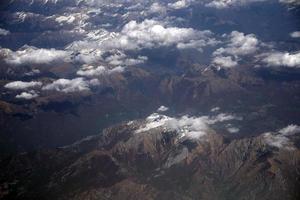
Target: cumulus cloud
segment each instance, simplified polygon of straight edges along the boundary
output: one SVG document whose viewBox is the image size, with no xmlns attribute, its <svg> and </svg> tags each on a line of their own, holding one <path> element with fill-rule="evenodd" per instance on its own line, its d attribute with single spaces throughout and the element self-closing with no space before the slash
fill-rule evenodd
<svg viewBox="0 0 300 200">
<path fill-rule="evenodd" d="M 184 116 L 177 118 L 159 114 L 158 113 L 154 113 L 146 118 L 146 123 L 135 131 L 138 133 L 145 132 L 157 128 L 161 128 L 166 131 L 176 131 L 179 137 L 181 138 L 185 137 L 191 139 L 198 139 L 204 136 L 209 133 L 210 129 L 209 125 L 215 124 L 215 123 L 227 121 L 241 119 L 237 117 L 229 114 L 223 113 L 213 117 L 205 116 L 196 117 L 184 115 Z"/>
<path fill-rule="evenodd" d="M 38 87 L 42 86 L 42 83 L 37 81 L 26 82 L 20 81 L 12 81 L 14 82 L 7 83 L 4 87 L 8 89 L 15 90 L 22 90 L 30 88 Z"/>
<path fill-rule="evenodd" d="M 259 41 L 258 40 L 254 34 L 249 34 L 245 35 L 244 33 L 236 31 L 232 31 L 229 36 L 229 42 L 225 48 L 221 48 L 217 49 L 214 53 L 214 55 L 226 54 L 238 56 L 242 55 L 246 55 L 254 53 L 258 50 Z"/>
<path fill-rule="evenodd" d="M 42 90 L 51 90 L 68 93 L 79 92 L 84 91 L 88 91 L 90 90 L 89 86 L 97 84 L 97 79 L 87 80 L 86 80 L 82 78 L 76 78 L 74 79 L 59 79 L 49 84 L 42 87 Z"/>
<path fill-rule="evenodd" d="M 239 132 L 239 128 L 235 127 L 228 127 L 227 130 L 229 133 L 238 133 Z"/>
<path fill-rule="evenodd" d="M 212 0 L 211 2 L 204 4 L 208 7 L 216 8 L 219 9 L 223 9 L 228 8 L 234 6 L 240 6 L 249 4 L 255 2 L 262 2 L 267 0 Z"/>
<path fill-rule="evenodd" d="M 231 56 L 218 56 L 214 58 L 212 62 L 216 65 L 227 68 L 235 67 L 238 64 L 237 61 L 233 60 Z"/>
<path fill-rule="evenodd" d="M 98 67 L 90 66 L 84 66 L 81 70 L 77 71 L 77 75 L 89 77 L 104 75 L 108 75 L 114 73 L 120 73 L 124 71 L 124 67 L 119 66 L 111 69 L 109 69 L 103 66 L 96 66 Z"/>
<path fill-rule="evenodd" d="M 165 13 L 166 11 L 165 5 L 164 7 L 162 4 L 161 4 L 157 2 L 156 2 L 152 4 L 149 9 L 149 12 L 154 13 Z"/>
<path fill-rule="evenodd" d="M 9 31 L 5 29 L 0 28 L 0 36 L 5 36 L 11 33 L 9 32 L 11 31 Z"/>
<path fill-rule="evenodd" d="M 220 107 L 215 107 L 210 110 L 212 112 L 216 112 L 220 110 Z"/>
<path fill-rule="evenodd" d="M 300 1 L 298 0 L 279 0 L 279 2 L 290 5 L 295 6 L 296 6 L 300 5 Z"/>
<path fill-rule="evenodd" d="M 300 38 L 300 31 L 297 31 L 290 33 L 290 36 L 293 38 Z"/>
<path fill-rule="evenodd" d="M 180 9 L 185 8 L 189 6 L 189 2 L 186 0 L 180 0 L 178 1 L 177 1 L 173 3 L 168 3 L 168 7 L 174 9 Z"/>
<path fill-rule="evenodd" d="M 229 35 L 224 35 L 224 37 L 228 38 L 227 44 L 223 47 L 219 48 L 213 52 L 213 58 L 212 63 L 219 66 L 220 67 L 230 68 L 238 65 L 238 61 L 240 56 L 244 56 L 253 54 L 254 53 L 259 50 L 259 45 L 260 45 L 259 41 L 254 34 L 245 34 L 241 32 L 236 31 L 232 31 Z"/>
<path fill-rule="evenodd" d="M 27 46 L 15 52 L 13 51 L 7 50 L 6 53 L 4 60 L 6 63 L 14 65 L 33 64 L 50 64 L 48 63 L 67 61 L 70 57 L 70 53 L 62 50 L 50 49 L 41 49 Z"/>
<path fill-rule="evenodd" d="M 140 23 L 135 21 L 131 21 L 125 25 L 119 35 L 111 39 L 103 41 L 102 46 L 107 49 L 114 49 L 133 50 L 145 48 L 154 48 L 162 46 L 166 46 L 175 45 L 179 43 L 183 46 L 185 44 L 191 43 L 193 41 L 201 40 L 201 46 L 205 45 L 210 45 L 212 33 L 208 30 L 204 31 L 200 31 L 189 28 L 167 27 L 161 22 L 154 20 L 149 20 L 147 19 Z"/>
<path fill-rule="evenodd" d="M 144 56 L 139 56 L 136 58 L 129 58 L 123 53 L 118 53 L 120 54 L 115 54 L 107 57 L 106 59 L 105 57 L 105 61 L 112 65 L 118 66 L 119 65 L 131 66 L 141 64 L 147 61 L 148 59 L 148 57 Z"/>
<path fill-rule="evenodd" d="M 264 140 L 268 145 L 289 150 L 291 150 L 295 149 L 293 143 L 289 137 L 299 133 L 300 133 L 300 126 L 296 125 L 288 125 L 288 126 L 282 129 L 281 129 L 277 132 L 268 132 L 263 134 L 263 138 Z"/>
<path fill-rule="evenodd" d="M 159 112 L 164 112 L 168 110 L 169 110 L 169 108 L 165 106 L 161 105 L 163 106 L 161 106 L 156 110 Z"/>
<path fill-rule="evenodd" d="M 23 92 L 20 94 L 16 95 L 16 98 L 21 99 L 29 100 L 35 98 L 39 96 L 35 91 L 32 90 L 27 92 Z"/>
<path fill-rule="evenodd" d="M 274 52 L 270 53 L 267 53 L 262 55 L 264 58 L 261 60 L 269 66 L 277 66 L 292 67 L 299 68 L 300 66 L 300 53 L 296 53 L 280 52 Z"/>
<path fill-rule="evenodd" d="M 300 126 L 292 124 L 293 125 L 288 125 L 288 126 L 279 130 L 278 132 L 285 136 L 293 135 L 297 133 L 300 133 Z"/>
<path fill-rule="evenodd" d="M 75 21 L 75 17 L 71 15 L 69 16 L 60 16 L 55 19 L 55 21 L 57 21 L 59 23 L 66 23 L 71 24 Z"/>
</svg>

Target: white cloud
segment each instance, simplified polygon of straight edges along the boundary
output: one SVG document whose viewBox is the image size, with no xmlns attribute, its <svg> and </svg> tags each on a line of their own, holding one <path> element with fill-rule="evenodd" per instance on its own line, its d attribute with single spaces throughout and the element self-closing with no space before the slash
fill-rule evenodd
<svg viewBox="0 0 300 200">
<path fill-rule="evenodd" d="M 60 16 L 55 19 L 55 21 L 57 21 L 59 23 L 66 23 L 71 24 L 75 21 L 75 17 L 71 15 L 69 16 Z"/>
<path fill-rule="evenodd" d="M 150 7 L 149 11 L 152 13 L 165 13 L 166 12 L 166 8 L 164 6 L 157 2 L 153 3 Z"/>
<path fill-rule="evenodd" d="M 165 106 L 161 105 L 163 106 L 161 106 L 156 110 L 159 112 L 164 112 L 168 110 L 169 110 L 169 108 Z"/>
<path fill-rule="evenodd" d="M 290 36 L 293 38 L 300 38 L 300 31 L 297 31 L 290 33 Z"/>
<path fill-rule="evenodd" d="M 218 56 L 214 58 L 212 62 L 217 65 L 222 67 L 229 68 L 236 66 L 238 64 L 237 61 L 233 60 L 231 56 Z"/>
<path fill-rule="evenodd" d="M 10 31 L 0 28 L 0 36 L 5 36 L 11 33 L 10 32 Z"/>
<path fill-rule="evenodd" d="M 215 107 L 210 110 L 212 112 L 216 112 L 220 110 L 220 107 Z"/>
<path fill-rule="evenodd" d="M 161 127 L 166 130 L 173 131 L 177 131 L 179 135 L 180 139 L 182 137 L 186 137 L 192 139 L 198 139 L 208 133 L 209 129 L 208 125 L 206 123 L 206 118 L 201 117 L 197 118 L 193 117 L 183 116 L 179 118 L 174 118 L 163 115 L 160 115 L 156 113 L 153 113 L 153 114 L 148 117 L 147 117 L 145 126 L 138 129 L 136 132 L 137 133 L 148 131 L 155 128 Z"/>
<path fill-rule="evenodd" d="M 229 133 L 238 133 L 239 132 L 239 128 L 233 127 L 228 127 L 227 130 Z"/>
<path fill-rule="evenodd" d="M 268 53 L 261 55 L 264 57 L 262 61 L 268 64 L 268 66 L 277 66 L 296 67 L 300 67 L 300 53 L 293 53 L 293 54 L 286 52 L 271 52 L 273 53 Z"/>
<path fill-rule="evenodd" d="M 293 143 L 289 137 L 294 135 L 300 133 L 300 126 L 296 125 L 288 125 L 288 126 L 282 129 L 281 129 L 277 132 L 272 132 L 264 133 L 263 136 L 264 141 L 269 145 L 272 146 L 279 148 L 288 149 L 286 150 L 291 150 L 295 149 Z"/>
<path fill-rule="evenodd" d="M 177 1 L 173 3 L 168 3 L 168 7 L 174 9 L 180 9 L 185 8 L 189 6 L 189 2 L 186 0 L 180 0 L 178 1 Z"/>
<path fill-rule="evenodd" d="M 124 71 L 124 67 L 119 66 L 111 69 L 109 69 L 103 66 L 96 66 L 98 67 L 90 66 L 84 66 L 81 70 L 77 71 L 77 75 L 90 77 L 104 75 L 108 75 L 114 73 L 120 73 Z"/>
<path fill-rule="evenodd" d="M 59 79 L 47 85 L 42 88 L 44 90 L 51 90 L 63 92 L 68 93 L 85 91 L 89 91 L 90 90 L 89 85 L 94 83 L 95 80 L 88 81 L 83 79 L 84 78 L 76 78 L 74 79 Z"/>
<path fill-rule="evenodd" d="M 227 45 L 224 47 L 219 48 L 213 52 L 213 58 L 212 63 L 221 67 L 229 68 L 238 65 L 238 61 L 240 56 L 244 56 L 253 54 L 254 53 L 259 50 L 260 41 L 259 43 L 259 41 L 254 34 L 247 34 L 247 35 L 241 32 L 236 31 L 232 31 L 229 35 L 224 35 L 224 37 L 228 38 Z"/>
<path fill-rule="evenodd" d="M 154 48 L 162 46 L 166 46 L 175 45 L 179 43 L 183 46 L 185 44 L 191 43 L 193 41 L 201 40 L 201 46 L 207 45 L 211 45 L 211 39 L 212 33 L 209 31 L 198 31 L 190 28 L 167 27 L 162 23 L 155 20 L 149 20 L 147 19 L 140 23 L 135 21 L 131 21 L 124 26 L 120 34 L 113 38 L 106 40 L 101 43 L 102 47 L 106 49 L 111 49 L 130 50 L 146 48 Z"/>
<path fill-rule="evenodd" d="M 50 49 L 40 49 L 33 47 L 27 46 L 15 52 L 9 50 L 5 51 L 7 52 L 5 56 L 4 61 L 9 64 L 15 65 L 30 64 L 47 64 L 55 62 L 61 62 L 66 61 L 70 58 L 70 54 L 67 52 L 62 50 Z"/>
<path fill-rule="evenodd" d="M 217 115 L 212 117 L 207 118 L 207 123 L 210 124 L 215 124 L 215 123 L 228 121 L 235 120 L 242 120 L 242 118 L 231 114 L 223 113 L 221 113 Z"/>
<path fill-rule="evenodd" d="M 29 100 L 35 98 L 39 96 L 35 91 L 32 90 L 28 92 L 23 92 L 20 94 L 16 95 L 16 98 L 20 99 L 24 99 Z"/>
<path fill-rule="evenodd" d="M 249 34 L 245 35 L 244 33 L 236 31 L 232 31 L 230 35 L 229 36 L 229 42 L 225 48 L 221 48 L 217 49 L 214 53 L 214 55 L 226 54 L 238 56 L 242 55 L 246 55 L 254 53 L 258 50 L 259 41 L 258 40 L 254 34 Z"/>
<path fill-rule="evenodd" d="M 154 113 L 146 118 L 146 123 L 142 126 L 136 130 L 136 133 L 146 132 L 152 129 L 158 128 L 162 128 L 163 130 L 170 131 L 177 131 L 179 138 L 185 137 L 191 139 L 198 139 L 204 136 L 209 133 L 210 129 L 209 125 L 215 124 L 215 123 L 233 120 L 241 120 L 237 117 L 229 114 L 222 113 L 216 116 L 210 117 L 206 116 L 196 117 L 191 117 L 186 115 L 178 118 L 170 117 L 165 115 L 161 115 L 157 113 Z"/>
<path fill-rule="evenodd" d="M 8 89 L 15 90 L 22 90 L 30 88 L 38 87 L 42 86 L 42 83 L 37 81 L 26 82 L 20 81 L 12 81 L 14 82 L 7 83 L 4 87 Z"/>
<path fill-rule="evenodd" d="M 300 1 L 298 0 L 279 0 L 279 2 L 291 5 L 293 6 L 293 5 L 297 6 L 295 5 L 300 5 Z"/>
<path fill-rule="evenodd" d="M 297 133 L 300 133 L 300 126 L 296 125 L 295 125 L 291 124 L 293 125 L 288 125 L 288 126 L 279 130 L 278 132 L 286 136 L 293 135 Z"/>
<path fill-rule="evenodd" d="M 118 66 L 119 65 L 131 66 L 141 64 L 147 61 L 148 59 L 148 57 L 144 56 L 139 56 L 136 58 L 128 58 L 125 54 L 121 53 L 117 54 L 115 54 L 110 56 L 106 58 L 105 57 L 105 61 L 112 65 Z"/>
<path fill-rule="evenodd" d="M 211 2 L 204 4 L 208 7 L 216 8 L 219 9 L 223 9 L 228 8 L 234 6 L 241 6 L 249 4 L 255 2 L 262 2 L 267 0 L 212 0 Z"/>
</svg>

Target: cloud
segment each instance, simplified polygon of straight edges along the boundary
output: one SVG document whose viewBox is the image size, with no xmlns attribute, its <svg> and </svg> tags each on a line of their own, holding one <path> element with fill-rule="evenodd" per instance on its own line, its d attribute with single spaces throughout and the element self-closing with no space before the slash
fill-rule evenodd
<svg viewBox="0 0 300 200">
<path fill-rule="evenodd" d="M 154 113 L 146 118 L 146 123 L 135 131 L 137 133 L 146 132 L 152 129 L 161 128 L 166 131 L 177 131 L 179 138 L 198 139 L 206 135 L 210 132 L 211 128 L 208 126 L 210 125 L 221 122 L 235 120 L 240 120 L 240 118 L 229 114 L 223 113 L 213 117 L 205 116 L 196 117 L 190 116 L 185 115 L 178 118 L 170 117 L 162 114 Z"/>
<path fill-rule="evenodd" d="M 229 133 L 238 133 L 239 132 L 239 128 L 233 127 L 228 127 L 227 130 Z"/>
<path fill-rule="evenodd" d="M 220 107 L 215 107 L 210 110 L 212 112 L 216 112 L 220 110 Z"/>
<path fill-rule="evenodd" d="M 77 75 L 89 77 L 104 75 L 108 75 L 114 73 L 120 73 L 124 71 L 124 67 L 119 66 L 111 69 L 107 69 L 106 67 L 102 66 L 96 66 L 98 67 L 90 66 L 84 66 L 81 70 L 77 71 Z"/>
<path fill-rule="evenodd" d="M 215 124 L 215 123 L 228 121 L 235 120 L 242 120 L 242 118 L 231 114 L 225 113 L 221 113 L 215 116 L 209 117 L 207 119 L 207 123 L 210 124 Z"/>
<path fill-rule="evenodd" d="M 59 79 L 43 87 L 42 90 L 51 90 L 68 93 L 79 92 L 84 91 L 88 91 L 90 90 L 89 86 L 92 85 L 97 84 L 97 80 L 93 79 L 89 81 L 82 78 L 76 78 L 74 79 Z"/>
<path fill-rule="evenodd" d="M 23 92 L 20 94 L 16 95 L 16 98 L 20 99 L 24 99 L 29 100 L 35 98 L 39 96 L 35 91 L 32 90 L 28 92 Z"/>
<path fill-rule="evenodd" d="M 141 64 L 147 61 L 148 59 L 148 57 L 144 56 L 139 56 L 136 58 L 128 58 L 125 54 L 121 53 L 117 54 L 115 54 L 110 56 L 106 58 L 105 57 L 105 61 L 112 65 L 118 66 L 119 65 L 131 66 Z"/>
<path fill-rule="evenodd" d="M 10 31 L 0 28 L 0 36 L 5 36 L 11 33 L 10 32 Z"/>
<path fill-rule="evenodd" d="M 160 115 L 156 113 L 153 113 L 153 114 L 148 117 L 147 117 L 145 126 L 138 129 L 136 132 L 137 133 L 145 132 L 155 128 L 161 127 L 165 130 L 173 131 L 177 131 L 179 135 L 180 138 L 185 137 L 192 139 L 198 139 L 208 133 L 209 129 L 208 125 L 206 123 L 205 118 L 200 117 L 198 118 L 193 117 L 183 116 L 179 118 L 174 118 L 163 115 Z"/>
<path fill-rule="evenodd" d="M 300 38 L 300 31 L 297 31 L 290 33 L 290 36 L 293 38 Z"/>
<path fill-rule="evenodd" d="M 163 106 L 161 106 L 156 110 L 159 112 L 164 112 L 168 110 L 169 110 L 169 108 L 165 106 L 161 105 Z"/>
<path fill-rule="evenodd" d="M 178 1 L 177 1 L 173 3 L 168 3 L 168 7 L 174 9 L 180 9 L 185 8 L 189 6 L 189 2 L 186 0 L 180 0 Z"/>
<path fill-rule="evenodd" d="M 231 56 L 218 56 L 214 58 L 212 62 L 216 65 L 227 68 L 235 67 L 238 64 L 237 61 L 233 60 Z"/>
<path fill-rule="evenodd" d="M 55 62 L 62 62 L 67 61 L 70 57 L 70 53 L 62 50 L 50 49 L 45 49 L 41 48 L 41 49 L 33 47 L 27 46 L 25 46 L 25 47 L 14 52 L 14 51 L 7 50 L 6 52 L 7 52 L 4 59 L 5 62 L 12 65 L 36 64 L 47 64 Z"/>
<path fill-rule="evenodd" d="M 296 125 L 289 125 L 286 127 L 281 129 L 277 132 L 268 132 L 263 134 L 263 138 L 264 140 L 268 145 L 289 150 L 291 150 L 295 149 L 293 143 L 289 137 L 294 135 L 300 133 L 300 126 Z"/>
<path fill-rule="evenodd" d="M 218 9 L 223 9 L 235 6 L 241 6 L 256 2 L 262 2 L 267 0 L 214 0 L 210 2 L 205 4 L 208 7 L 210 7 Z"/>
<path fill-rule="evenodd" d="M 164 13 L 166 12 L 166 8 L 161 4 L 157 2 L 154 3 L 150 6 L 149 11 L 151 13 Z"/>
<path fill-rule="evenodd" d="M 116 37 L 103 41 L 101 45 L 105 49 L 134 50 L 146 48 L 155 48 L 163 46 L 167 46 L 176 45 L 179 43 L 182 45 L 190 43 L 193 41 L 203 40 L 201 42 L 201 46 L 210 45 L 212 33 L 208 30 L 204 31 L 200 31 L 190 28 L 168 27 L 161 22 L 154 20 L 149 20 L 147 19 L 140 23 L 136 21 L 131 21 L 125 25 L 120 33 Z"/>
<path fill-rule="evenodd" d="M 286 136 L 295 135 L 293 134 L 300 133 L 300 126 L 296 125 L 291 124 L 293 125 L 288 125 L 288 126 L 279 130 L 278 132 Z"/>
<path fill-rule="evenodd" d="M 245 56 L 253 54 L 257 51 L 259 50 L 260 43 L 259 41 L 254 34 L 245 34 L 241 32 L 236 31 L 232 31 L 229 35 L 224 35 L 225 38 L 228 38 L 227 44 L 223 47 L 219 48 L 213 52 L 213 57 L 212 64 L 218 65 L 219 67 L 223 67 L 227 68 L 234 67 L 238 65 L 238 61 L 241 56 Z"/>
<path fill-rule="evenodd" d="M 266 62 L 268 66 L 277 66 L 292 67 L 299 68 L 300 66 L 300 53 L 296 53 L 280 52 L 274 52 L 270 53 L 267 53 L 260 56 L 264 57 L 262 60 L 265 64 Z"/>
<path fill-rule="evenodd" d="M 236 31 L 232 31 L 229 36 L 229 42 L 225 48 L 221 48 L 217 49 L 214 53 L 214 55 L 227 54 L 236 56 L 245 55 L 251 54 L 256 52 L 259 49 L 258 44 L 259 46 L 259 42 L 258 40 L 254 34 L 249 34 L 245 35 L 244 33 Z"/>
<path fill-rule="evenodd" d="M 296 6 L 300 5 L 300 1 L 298 0 L 279 0 L 279 2 L 290 5 L 295 6 Z"/>
<path fill-rule="evenodd" d="M 26 82 L 20 81 L 12 81 L 14 82 L 7 83 L 4 87 L 8 89 L 15 90 L 22 90 L 30 88 L 38 87 L 42 86 L 42 83 L 37 81 Z"/>
</svg>

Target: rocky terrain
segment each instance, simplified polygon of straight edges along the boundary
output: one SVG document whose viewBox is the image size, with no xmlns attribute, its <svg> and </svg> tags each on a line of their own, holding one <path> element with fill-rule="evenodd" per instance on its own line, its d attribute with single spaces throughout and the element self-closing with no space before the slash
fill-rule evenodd
<svg viewBox="0 0 300 200">
<path fill-rule="evenodd" d="M 145 120 L 138 120 L 114 126 L 105 130 L 101 134 L 87 138 L 72 145 L 47 151 L 39 151 L 11 156 L 1 160 L 1 168 L 0 185 L 0 199 L 9 199 L 127 199 L 225 199 L 267 199 L 299 199 L 300 169 L 300 150 L 291 143 L 282 147 L 276 147 L 267 141 L 267 134 L 245 139 L 230 139 L 208 128 L 205 134 L 197 138 L 191 138 L 188 134 L 193 125 L 189 124 L 173 129 L 161 124 L 157 127 L 152 124 L 162 122 L 166 115 L 154 114 Z M 289 141 L 293 142 L 299 140 L 299 136 L 290 134 Z"/>
</svg>

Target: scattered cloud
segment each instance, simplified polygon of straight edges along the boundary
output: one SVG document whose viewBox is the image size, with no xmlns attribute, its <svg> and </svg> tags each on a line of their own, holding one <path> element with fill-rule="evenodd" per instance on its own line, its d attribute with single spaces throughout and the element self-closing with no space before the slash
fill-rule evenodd
<svg viewBox="0 0 300 200">
<path fill-rule="evenodd" d="M 277 132 L 268 132 L 263 134 L 264 141 L 269 145 L 272 146 L 279 148 L 288 149 L 286 150 L 291 150 L 295 149 L 293 143 L 289 137 L 294 135 L 300 133 L 300 126 L 296 125 L 288 125 L 288 126 L 282 129 Z"/>
<path fill-rule="evenodd" d="M 4 61 L 9 64 L 14 65 L 38 64 L 47 64 L 55 62 L 60 62 L 67 61 L 70 57 L 70 53 L 62 50 L 50 49 L 41 49 L 33 47 L 27 46 L 24 47 L 16 51 L 7 50 L 5 56 Z"/>
<path fill-rule="evenodd" d="M 76 78 L 74 79 L 59 79 L 43 87 L 42 90 L 51 90 L 68 93 L 79 92 L 84 91 L 88 91 L 90 90 L 89 86 L 92 85 L 97 84 L 97 79 L 87 80 L 86 80 L 82 78 Z"/>
<path fill-rule="evenodd" d="M 288 125 L 288 126 L 279 130 L 278 132 L 282 134 L 283 135 L 287 136 L 297 134 L 295 133 L 300 133 L 300 126 L 292 124 L 293 125 Z"/>
<path fill-rule="evenodd" d="M 185 8 L 189 6 L 189 2 L 186 0 L 180 0 L 178 1 L 177 1 L 173 3 L 168 3 L 168 7 L 174 9 L 181 9 Z"/>
<path fill-rule="evenodd" d="M 267 0 L 212 0 L 211 2 L 204 4 L 208 7 L 210 7 L 218 9 L 222 9 L 229 8 L 235 6 L 241 6 L 256 2 L 262 2 Z"/>
<path fill-rule="evenodd" d="M 262 55 L 261 56 L 265 57 L 261 60 L 265 63 L 267 63 L 268 66 L 275 66 L 292 67 L 299 68 L 300 66 L 300 53 L 296 53 L 280 52 L 273 52 L 271 53 L 266 53 Z"/>
<path fill-rule="evenodd" d="M 220 110 L 220 107 L 215 107 L 210 110 L 212 112 L 216 112 Z"/>
<path fill-rule="evenodd" d="M 136 58 L 129 58 L 123 53 L 118 53 L 120 54 L 115 54 L 110 56 L 106 58 L 105 57 L 105 61 L 112 65 L 118 66 L 119 65 L 131 66 L 141 64 L 147 61 L 148 59 L 148 57 L 144 56 L 139 56 Z"/>
<path fill-rule="evenodd" d="M 29 100 L 35 98 L 39 96 L 34 90 L 32 90 L 27 92 L 23 92 L 20 94 L 16 95 L 16 98 L 20 99 L 24 99 Z"/>
<path fill-rule="evenodd" d="M 163 130 L 170 131 L 176 131 L 181 139 L 184 137 L 191 139 L 198 139 L 208 134 L 211 129 L 209 126 L 210 125 L 221 122 L 235 120 L 240 120 L 240 118 L 226 113 L 222 113 L 216 116 L 211 117 L 207 116 L 194 117 L 185 115 L 181 117 L 177 118 L 167 116 L 156 113 L 154 113 L 146 118 L 146 123 L 138 129 L 137 128 L 136 133 L 146 132 L 152 129 L 158 128 L 162 128 Z"/>
<path fill-rule="evenodd" d="M 239 128 L 235 127 L 228 127 L 227 130 L 229 133 L 238 133 L 239 132 Z"/>
<path fill-rule="evenodd" d="M 81 70 L 77 71 L 77 75 L 89 77 L 104 75 L 108 75 L 114 73 L 120 73 L 124 71 L 124 67 L 119 66 L 111 69 L 109 69 L 103 66 L 96 66 L 98 67 L 90 66 L 84 66 Z"/>
<path fill-rule="evenodd" d="M 229 39 L 228 40 L 226 46 L 224 47 L 219 48 L 213 52 L 213 58 L 212 63 L 221 67 L 229 68 L 234 67 L 238 65 L 238 61 L 241 56 L 244 56 L 253 54 L 259 50 L 260 41 L 259 43 L 259 41 L 254 34 L 245 34 L 241 32 L 236 31 L 232 31 L 229 35 L 224 35 L 224 37 Z"/>
<path fill-rule="evenodd" d="M 214 57 L 212 63 L 219 66 L 227 68 L 229 68 L 237 66 L 238 62 L 237 64 L 237 61 L 233 60 L 231 56 L 216 56 L 218 57 Z"/>
<path fill-rule="evenodd" d="M 300 5 L 300 1 L 298 0 L 279 0 L 279 2 L 294 6 L 296 6 Z"/>
<path fill-rule="evenodd" d="M 9 32 L 11 31 L 9 31 L 5 29 L 0 28 L 0 36 L 5 36 L 11 33 Z"/>
<path fill-rule="evenodd" d="M 236 31 L 232 31 L 229 36 L 229 42 L 225 48 L 220 48 L 215 51 L 214 54 L 215 55 L 225 54 L 237 56 L 244 55 L 246 55 L 254 53 L 258 50 L 259 41 L 258 40 L 254 34 L 247 34 L 247 35 L 241 32 Z"/>
<path fill-rule="evenodd" d="M 166 10 L 165 6 L 164 6 L 158 2 L 154 2 L 150 7 L 149 9 L 150 13 L 165 13 L 166 11 Z"/>
<path fill-rule="evenodd" d="M 8 89 L 15 90 L 22 90 L 30 88 L 38 87 L 42 86 L 42 83 L 37 81 L 26 82 L 20 81 L 12 81 L 14 82 L 7 83 L 4 87 Z"/>
<path fill-rule="evenodd" d="M 124 26 L 120 34 L 116 37 L 103 41 L 102 46 L 107 49 L 131 50 L 135 50 L 145 48 L 156 48 L 162 46 L 167 46 L 176 45 L 179 43 L 182 48 L 185 44 L 187 45 L 192 43 L 197 44 L 197 42 L 203 46 L 212 44 L 211 42 L 212 32 L 207 30 L 203 31 L 199 31 L 191 28 L 187 28 L 169 27 L 165 25 L 159 21 L 147 19 L 140 23 L 136 21 L 131 21 Z M 196 45 L 192 45 L 193 48 Z"/>
<path fill-rule="evenodd" d="M 293 38 L 300 38 L 300 31 L 297 31 L 290 33 L 290 36 Z"/>
<path fill-rule="evenodd" d="M 165 106 L 161 105 L 163 106 L 161 106 L 156 110 L 159 112 L 164 112 L 168 110 L 169 110 L 169 108 Z"/>
</svg>

